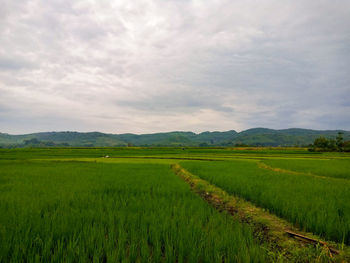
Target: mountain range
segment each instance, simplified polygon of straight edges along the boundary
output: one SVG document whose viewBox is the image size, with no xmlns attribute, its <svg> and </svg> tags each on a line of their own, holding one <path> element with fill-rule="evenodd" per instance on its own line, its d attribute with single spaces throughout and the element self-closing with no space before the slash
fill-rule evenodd
<svg viewBox="0 0 350 263">
<path fill-rule="evenodd" d="M 133 146 L 229 146 L 305 146 L 311 144 L 317 138 L 321 136 L 328 138 L 335 138 L 339 132 L 342 132 L 345 140 L 350 140 L 350 131 L 338 130 L 317 130 L 294 128 L 277 130 L 264 128 L 254 128 L 239 132 L 233 130 L 221 132 L 218 131 L 198 133 L 177 131 L 173 132 L 146 134 L 110 134 L 98 132 L 87 132 L 87 133 L 67 131 L 59 132 L 46 132 L 18 135 L 12 135 L 4 133 L 0 133 L 0 147 L 48 147 L 53 146 L 60 147 L 110 147 Z"/>
</svg>

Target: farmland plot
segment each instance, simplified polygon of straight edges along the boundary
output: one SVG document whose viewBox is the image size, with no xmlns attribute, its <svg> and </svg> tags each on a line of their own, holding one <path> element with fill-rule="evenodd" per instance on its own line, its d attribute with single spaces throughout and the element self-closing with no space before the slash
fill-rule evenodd
<svg viewBox="0 0 350 263">
<path fill-rule="evenodd" d="M 324 160 L 312 159 L 311 160 L 305 159 L 274 160 L 264 160 L 264 163 L 270 166 L 298 172 L 321 176 L 337 178 L 346 179 L 350 179 L 350 158 L 345 159 L 328 159 Z"/>
<path fill-rule="evenodd" d="M 263 262 L 267 260 L 266 251 L 255 243 L 250 229 L 232 220 L 229 216 L 219 213 L 190 191 L 188 185 L 172 173 L 167 165 L 127 163 L 109 164 L 98 163 L 38 161 L 1 161 L 0 178 L 0 262 L 155 262 Z"/>
<path fill-rule="evenodd" d="M 346 180 L 335 180 L 332 178 L 319 178 L 314 176 L 302 175 L 298 175 L 273 171 L 259 168 L 256 161 L 223 161 L 221 162 L 182 162 L 181 165 L 190 172 L 214 184 L 232 194 L 237 195 L 259 206 L 267 209 L 273 213 L 288 220 L 303 230 L 314 232 L 327 239 L 343 243 L 350 244 L 350 181 Z"/>
</svg>

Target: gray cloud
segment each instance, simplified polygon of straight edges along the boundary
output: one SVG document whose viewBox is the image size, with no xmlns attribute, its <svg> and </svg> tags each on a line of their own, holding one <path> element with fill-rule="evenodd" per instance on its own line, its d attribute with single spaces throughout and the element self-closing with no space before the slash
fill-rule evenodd
<svg viewBox="0 0 350 263">
<path fill-rule="evenodd" d="M 258 1 L 166 1 L 124 1 L 4 0 L 0 13 L 0 132 L 17 133 L 52 130 L 99 130 L 107 132 L 153 132 L 175 130 L 190 130 L 194 131 L 242 129 L 259 126 L 274 128 L 300 127 L 323 129 L 350 129 L 350 30 L 350 1 Z"/>
</svg>

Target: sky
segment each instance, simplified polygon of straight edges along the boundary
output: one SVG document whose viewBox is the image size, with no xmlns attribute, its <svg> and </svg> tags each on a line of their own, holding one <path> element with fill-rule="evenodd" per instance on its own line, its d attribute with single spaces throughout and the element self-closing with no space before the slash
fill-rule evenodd
<svg viewBox="0 0 350 263">
<path fill-rule="evenodd" d="M 45 131 L 98 131 L 112 133 L 147 133 L 173 131 L 191 131 L 196 132 L 234 130 L 239 131 L 255 127 L 263 127 L 281 129 L 294 127 L 317 129 L 350 129 L 350 1 L 338 0 L 268 0 L 94 0 L 0 0 L 0 132 L 18 134 Z"/>
</svg>

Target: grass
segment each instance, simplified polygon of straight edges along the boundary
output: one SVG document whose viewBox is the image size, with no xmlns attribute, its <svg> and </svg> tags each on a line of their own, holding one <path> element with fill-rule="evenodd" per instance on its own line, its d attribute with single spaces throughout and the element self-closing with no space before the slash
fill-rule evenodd
<svg viewBox="0 0 350 263">
<path fill-rule="evenodd" d="M 350 245 L 350 179 L 350 155 L 342 153 L 314 153 L 298 148 L 217 148 L 122 147 L 118 148 L 102 148 L 0 149 L 0 262 L 265 262 L 279 259 L 278 251 L 270 251 L 271 246 L 259 243 L 252 229 L 235 221 L 225 213 L 219 213 L 198 196 L 191 192 L 190 187 L 170 170 L 170 165 L 178 163 L 196 175 L 230 194 L 238 196 L 287 220 L 303 230 L 310 231 L 326 239 Z M 315 257 L 314 251 L 305 255 L 296 256 L 295 260 Z M 263 163 L 273 168 L 261 169 Z M 107 155 L 114 158 L 100 158 Z M 210 190 L 203 188 L 204 193 Z M 202 161 L 208 159 L 215 161 Z"/>
<path fill-rule="evenodd" d="M 180 177 L 188 183 L 193 191 L 199 195 L 214 207 L 221 211 L 227 211 L 235 218 L 233 219 L 250 225 L 254 231 L 254 237 L 258 240 L 269 240 L 264 243 L 267 247 L 273 262 L 328 262 L 332 261 L 337 262 L 347 262 L 349 258 L 347 251 L 343 251 L 334 258 L 332 254 L 335 253 L 333 249 L 329 250 L 323 246 L 306 245 L 298 240 L 290 238 L 285 231 L 286 229 L 298 232 L 300 234 L 305 234 L 296 229 L 288 222 L 272 214 L 261 208 L 255 206 L 251 203 L 244 200 L 236 196 L 230 195 L 220 188 L 190 173 L 178 164 L 172 164 L 171 166 L 175 174 Z M 306 235 L 310 238 L 314 238 L 318 240 L 320 238 L 308 233 Z M 337 246 L 339 249 L 339 245 L 327 243 L 329 247 Z"/>
<path fill-rule="evenodd" d="M 0 161 L 0 262 L 224 262 L 263 262 L 268 260 L 266 250 L 254 243 L 251 229 L 232 220 L 228 215 L 219 213 L 190 191 L 188 185 L 173 174 L 167 164 L 127 163 L 114 163 L 35 161 L 21 160 L 23 161 Z"/>
<path fill-rule="evenodd" d="M 245 157 L 250 158 L 279 158 L 284 157 L 291 158 L 332 158 L 343 157 L 343 155 L 336 153 L 317 153 L 309 152 L 305 149 L 301 148 L 302 149 L 270 148 L 214 148 L 184 148 L 180 147 L 176 148 L 164 147 L 151 147 L 147 148 L 137 147 L 127 147 L 113 148 L 104 147 L 100 148 L 30 148 L 8 149 L 0 149 L 0 160 L 38 159 L 65 158 L 97 158 L 108 155 L 112 157 L 149 157 L 153 156 L 170 157 L 199 157 L 216 158 L 220 157 L 227 158 Z"/>
<path fill-rule="evenodd" d="M 264 164 L 265 163 L 270 166 L 303 173 L 308 173 L 321 176 L 339 178 L 350 179 L 350 159 L 341 159 L 319 160 L 311 160 L 305 159 L 307 160 L 264 160 Z"/>
<path fill-rule="evenodd" d="M 192 173 L 227 191 L 232 194 L 240 196 L 245 199 L 252 202 L 258 206 L 262 207 L 279 216 L 288 220 L 303 230 L 310 231 L 319 235 L 324 238 L 342 243 L 350 244 L 350 181 L 344 180 L 334 180 L 331 178 L 320 178 L 304 175 L 299 175 L 284 173 L 261 169 L 257 166 L 257 162 L 249 161 L 197 162 L 190 161 L 186 162 L 181 162 L 181 165 Z"/>
</svg>

